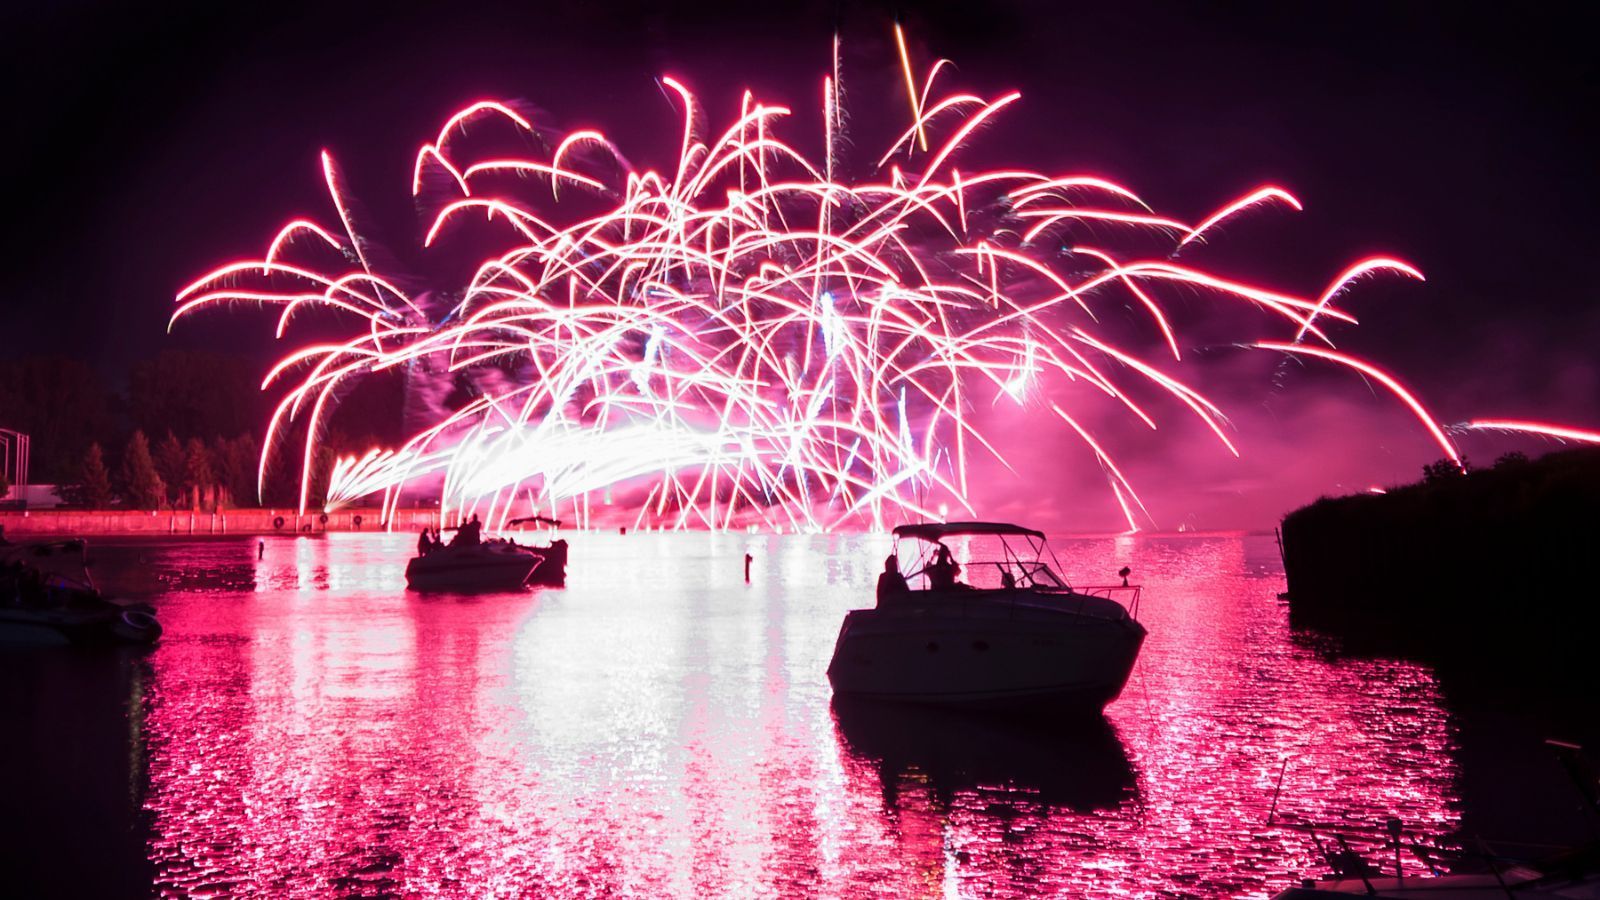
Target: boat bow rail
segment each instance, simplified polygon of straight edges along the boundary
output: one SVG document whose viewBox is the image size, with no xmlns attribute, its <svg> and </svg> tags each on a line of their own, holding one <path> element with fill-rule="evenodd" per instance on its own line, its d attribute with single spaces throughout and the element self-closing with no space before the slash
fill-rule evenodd
<svg viewBox="0 0 1600 900">
<path fill-rule="evenodd" d="M 1130 618 L 1137 619 L 1142 592 L 1142 585 L 1109 585 L 1107 586 L 1079 586 L 1073 588 L 1074 593 L 1106 599 L 1118 603 L 1127 609 Z"/>
</svg>

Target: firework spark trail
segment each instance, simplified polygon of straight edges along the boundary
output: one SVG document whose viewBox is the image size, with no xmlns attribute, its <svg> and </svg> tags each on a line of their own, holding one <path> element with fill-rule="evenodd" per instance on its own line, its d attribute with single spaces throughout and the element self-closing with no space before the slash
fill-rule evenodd
<svg viewBox="0 0 1600 900">
<path fill-rule="evenodd" d="M 896 34 L 912 121 L 865 180 L 845 180 L 838 50 L 822 89 L 823 160 L 815 164 L 775 134 L 790 110 L 744 97 L 733 125 L 703 141 L 696 98 L 678 79 L 660 79 L 682 113 L 680 148 L 672 175 L 634 171 L 603 133 L 586 129 L 564 135 L 549 158 L 466 158 L 457 148 L 469 126 L 536 134 L 536 123 L 502 102 L 477 102 L 455 114 L 417 154 L 410 188 L 421 199 L 429 171 L 441 171 L 454 195 L 437 204 L 422 244 L 451 241 L 464 214 L 481 214 L 504 229 L 504 243 L 487 250 L 447 316 L 437 317 L 378 270 L 351 220 L 334 159 L 323 153 L 323 175 L 341 228 L 296 218 L 276 235 L 263 258 L 220 266 L 180 291 L 173 322 L 197 310 L 238 302 L 280 307 L 278 337 L 303 310 L 322 309 L 360 326 L 348 339 L 297 348 L 268 373 L 263 387 L 295 378 L 271 418 L 260 471 L 295 426 L 302 432 L 301 505 L 308 503 L 314 452 L 342 388 L 368 374 L 437 363 L 447 374 L 499 368 L 505 382 L 392 449 L 337 461 L 328 492 L 329 509 L 378 493 L 392 506 L 412 481 L 442 478 L 441 509 L 510 513 L 512 502 L 556 503 L 631 481 L 646 495 L 637 522 L 721 528 L 753 519 L 802 530 L 861 520 L 882 528 L 887 513 L 934 517 L 932 494 L 966 505 L 968 466 L 973 453 L 1002 454 L 967 414 L 981 400 L 1052 412 L 1092 451 L 1132 529 L 1147 511 L 1105 447 L 1081 424 L 1088 399 L 1038 396 L 1047 379 L 1078 383 L 1155 429 L 1157 421 L 1122 380 L 1140 382 L 1194 415 L 1236 456 L 1222 411 L 1192 387 L 1097 330 L 1096 309 L 1131 298 L 1155 326 L 1166 354 L 1181 363 L 1179 334 L 1159 297 L 1173 286 L 1253 307 L 1286 324 L 1288 341 L 1245 339 L 1239 344 L 1334 360 L 1384 381 L 1455 459 L 1455 448 L 1420 402 L 1370 363 L 1303 343 L 1333 344 L 1318 322 L 1355 323 L 1333 303 L 1358 278 L 1383 269 L 1422 278 L 1402 261 L 1377 256 L 1350 266 L 1316 299 L 1254 286 L 1171 261 L 1236 214 L 1271 204 L 1298 210 L 1301 202 L 1278 186 L 1251 191 L 1193 225 L 1155 211 L 1130 189 L 1100 178 L 1005 170 L 959 174 L 952 161 L 979 130 L 1020 96 L 933 95 L 944 61 L 935 64 L 919 89 L 903 36 Z M 1130 258 L 1087 237 L 1126 232 L 1167 246 L 1167 256 Z M 571 209 L 608 209 L 572 221 Z M 529 180 L 543 188 L 533 202 L 525 197 Z"/>
<path fill-rule="evenodd" d="M 1477 431 L 1490 431 L 1529 435 L 1564 441 L 1592 444 L 1600 444 L 1600 431 L 1587 430 L 1541 422 L 1522 420 L 1473 420 L 1462 425 L 1452 426 L 1453 429 Z"/>
</svg>

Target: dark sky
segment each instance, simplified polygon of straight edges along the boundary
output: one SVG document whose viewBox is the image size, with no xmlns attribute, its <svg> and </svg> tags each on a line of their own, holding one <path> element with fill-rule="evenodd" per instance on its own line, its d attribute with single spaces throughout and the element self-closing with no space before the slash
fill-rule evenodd
<svg viewBox="0 0 1600 900">
<path fill-rule="evenodd" d="M 389 240 L 405 243 L 417 227 L 407 190 L 412 155 L 449 113 L 475 98 L 517 98 L 545 110 L 560 128 L 602 127 L 638 165 L 665 165 L 676 151 L 676 116 L 653 79 L 667 72 L 687 81 L 721 120 L 745 86 L 797 107 L 813 107 L 834 32 L 844 36 L 846 85 L 863 151 L 879 146 L 879 110 L 904 125 L 890 26 L 898 17 L 921 60 L 948 56 L 961 66 L 954 83 L 988 93 L 1019 88 L 1023 105 L 982 139 L 992 160 L 1055 172 L 1104 174 L 1132 186 L 1161 209 L 1192 220 L 1260 182 L 1285 184 L 1307 204 L 1304 214 L 1269 214 L 1231 230 L 1241 274 L 1312 294 L 1345 264 L 1371 252 L 1393 253 L 1420 266 L 1429 283 L 1369 286 L 1349 305 L 1364 321 L 1341 345 L 1380 360 L 1423 392 L 1444 419 L 1516 413 L 1600 426 L 1596 369 L 1600 319 L 1592 269 L 1600 239 L 1596 143 L 1600 99 L 1591 32 L 1576 10 L 1445 5 L 1244 3 L 966 4 L 946 7 L 829 3 L 654 6 L 590 3 L 577 10 L 466 1 L 430 7 L 349 3 L 49 4 L 5 12 L 0 31 L 9 136 L 3 147 L 9 233 L 0 281 L 9 347 L 85 355 L 112 377 L 164 346 L 266 351 L 260 319 L 221 315 L 163 333 L 175 290 L 219 261 L 260 253 L 278 226 L 296 214 L 331 219 L 319 176 L 317 151 L 330 148 Z"/>
</svg>

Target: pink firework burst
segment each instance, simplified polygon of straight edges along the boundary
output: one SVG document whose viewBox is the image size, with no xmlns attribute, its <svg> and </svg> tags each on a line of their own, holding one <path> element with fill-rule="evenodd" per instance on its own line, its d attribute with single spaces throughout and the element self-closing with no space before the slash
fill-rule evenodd
<svg viewBox="0 0 1600 900">
<path fill-rule="evenodd" d="M 387 274 L 354 223 L 337 167 L 326 153 L 322 166 L 335 218 L 324 224 L 297 218 L 276 234 L 263 257 L 222 265 L 181 290 L 174 318 L 236 301 L 279 307 L 277 336 L 285 337 L 299 312 L 320 309 L 349 324 L 348 338 L 306 344 L 285 355 L 264 381 L 287 389 L 271 420 L 261 470 L 295 428 L 302 434 L 300 506 L 308 504 L 315 447 L 343 390 L 368 374 L 401 368 L 421 382 L 471 373 L 478 396 L 455 410 L 436 405 L 402 445 L 336 461 L 325 505 L 329 509 L 379 494 L 387 506 L 425 485 L 448 511 L 482 510 L 490 520 L 608 488 L 635 491 L 638 525 L 719 527 L 756 522 L 799 529 L 883 523 L 892 515 L 937 516 L 936 505 L 969 503 L 968 467 L 975 455 L 1004 456 L 970 413 L 981 405 L 1031 406 L 1092 451 L 1131 530 L 1150 517 L 1110 450 L 1084 424 L 1090 404 L 1110 405 L 1154 429 L 1157 419 L 1138 398 L 1154 390 L 1200 421 L 1227 452 L 1237 454 L 1223 410 L 1178 376 L 1183 342 L 1160 298 L 1177 286 L 1259 311 L 1268 333 L 1241 335 L 1238 343 L 1347 366 L 1383 384 L 1420 419 L 1450 459 L 1460 455 L 1428 410 L 1391 375 L 1332 348 L 1325 325 L 1356 321 L 1335 303 L 1354 280 L 1380 273 L 1422 278 L 1408 263 L 1380 256 L 1355 262 L 1319 294 L 1307 297 L 1241 282 L 1174 259 L 1236 215 L 1265 207 L 1301 208 L 1290 192 L 1268 185 L 1227 203 L 1195 224 L 1156 212 L 1131 189 L 1101 178 L 1005 169 L 960 171 L 961 151 L 1021 95 L 936 94 L 944 60 L 919 79 L 900 39 L 910 123 L 863 178 L 843 175 L 838 70 L 822 80 L 822 153 L 812 158 L 781 136 L 791 110 L 746 96 L 722 131 L 700 131 L 697 98 L 676 79 L 661 79 L 683 116 L 676 161 L 669 171 L 635 171 L 603 133 L 584 129 L 547 141 L 548 153 L 477 159 L 459 148 L 469 127 L 537 138 L 543 125 L 504 102 L 478 102 L 456 113 L 417 154 L 410 192 L 443 182 L 449 194 L 427 205 L 424 247 L 491 233 L 466 283 L 422 296 Z M 1096 311 L 1125 305 L 1148 325 L 1156 354 L 1121 347 L 1101 329 Z"/>
</svg>

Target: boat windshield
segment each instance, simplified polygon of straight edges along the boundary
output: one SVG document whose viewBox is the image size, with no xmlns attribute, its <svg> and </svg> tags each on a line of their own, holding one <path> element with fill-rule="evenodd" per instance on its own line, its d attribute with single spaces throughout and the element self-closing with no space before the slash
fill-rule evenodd
<svg viewBox="0 0 1600 900">
<path fill-rule="evenodd" d="M 94 583 L 88 569 L 87 546 L 83 540 L 63 540 L 59 541 L 38 541 L 6 545 L 0 549 L 0 566 L 11 571 L 34 570 L 46 579 L 75 589 L 94 590 Z"/>
<path fill-rule="evenodd" d="M 947 580 L 979 590 L 998 590 L 1013 587 L 1041 590 L 1068 590 L 1071 586 L 1047 564 L 1049 552 L 1043 540 L 1028 535 L 979 533 L 948 535 L 937 540 L 903 538 L 896 543 L 896 554 L 900 572 L 905 575 L 908 587 L 913 590 L 924 590 L 936 587 Z"/>
</svg>

